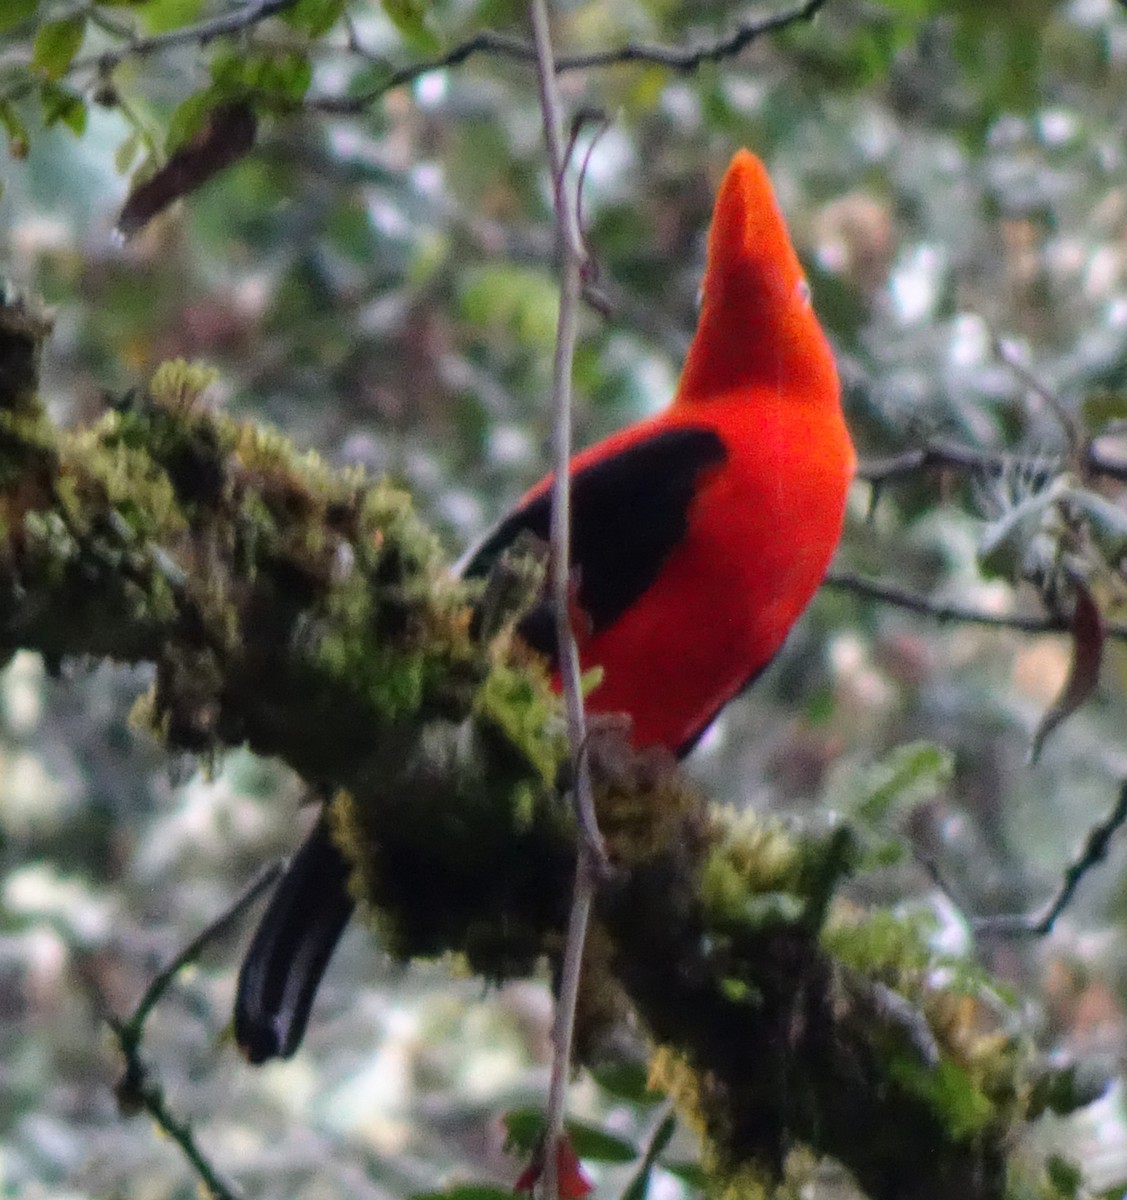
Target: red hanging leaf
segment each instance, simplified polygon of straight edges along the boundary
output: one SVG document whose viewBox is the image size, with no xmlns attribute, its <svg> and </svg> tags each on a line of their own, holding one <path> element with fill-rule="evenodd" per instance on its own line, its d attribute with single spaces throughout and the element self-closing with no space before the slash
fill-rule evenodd
<svg viewBox="0 0 1127 1200">
<path fill-rule="evenodd" d="M 1097 686 L 1106 631 L 1102 615 L 1087 586 L 1078 581 L 1075 606 L 1071 624 L 1073 643 L 1069 672 L 1061 691 L 1043 716 L 1033 736 L 1029 757 L 1031 763 L 1035 763 L 1048 736 L 1090 697 Z"/>
<path fill-rule="evenodd" d="M 564 1135 L 556 1146 L 557 1182 L 560 1200 L 581 1200 L 593 1191 L 593 1183 L 583 1169 L 582 1164 L 569 1140 Z M 515 1183 L 513 1189 L 515 1193 L 531 1192 L 543 1174 L 543 1148 L 541 1147 Z"/>
</svg>

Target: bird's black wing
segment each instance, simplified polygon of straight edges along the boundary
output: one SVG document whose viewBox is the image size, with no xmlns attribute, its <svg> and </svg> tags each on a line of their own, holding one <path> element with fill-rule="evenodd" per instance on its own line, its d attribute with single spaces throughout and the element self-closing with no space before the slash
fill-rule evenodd
<svg viewBox="0 0 1127 1200">
<path fill-rule="evenodd" d="M 659 433 L 573 472 L 571 495 L 572 521 L 571 562 L 578 578 L 578 599 L 595 633 L 610 626 L 647 590 L 687 531 L 689 509 L 702 472 L 725 461 L 725 448 L 719 436 L 707 428 L 682 428 Z M 238 980 L 235 1005 L 236 1040 L 252 1063 L 291 1055 L 299 1046 L 320 980 L 355 905 L 347 889 L 349 868 L 321 819 L 296 856 L 272 896 L 245 957 Z M 468 578 L 485 576 L 506 548 L 524 531 L 548 541 L 551 499 L 545 493 L 520 507 L 498 525 L 470 557 L 463 571 Z M 520 632 L 536 650 L 555 658 L 555 625 L 550 609 L 542 603 L 523 619 Z"/>
<path fill-rule="evenodd" d="M 711 429 L 687 427 L 660 432 L 573 472 L 571 480 L 571 527 L 570 564 L 578 582 L 578 603 L 590 622 L 592 634 L 608 628 L 653 584 L 667 558 L 686 535 L 689 509 L 703 471 L 721 464 L 727 455 L 721 438 Z M 467 578 L 487 575 L 502 552 L 526 531 L 547 542 L 550 533 L 551 494 L 544 492 L 515 510 L 481 543 L 463 568 Z M 520 626 L 526 641 L 543 654 L 555 658 L 554 622 L 546 605 L 536 606 Z"/>
</svg>

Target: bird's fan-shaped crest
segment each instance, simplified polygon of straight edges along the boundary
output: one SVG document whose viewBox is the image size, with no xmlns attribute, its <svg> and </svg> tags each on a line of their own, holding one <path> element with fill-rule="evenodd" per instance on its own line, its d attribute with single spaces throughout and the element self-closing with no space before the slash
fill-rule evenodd
<svg viewBox="0 0 1127 1200">
<path fill-rule="evenodd" d="M 804 392 L 836 403 L 838 389 L 832 353 L 812 309 L 802 270 L 764 165 L 754 154 L 743 149 L 734 156 L 718 192 L 709 239 L 701 315 L 678 390 L 678 401 L 706 400 L 750 388 Z"/>
</svg>

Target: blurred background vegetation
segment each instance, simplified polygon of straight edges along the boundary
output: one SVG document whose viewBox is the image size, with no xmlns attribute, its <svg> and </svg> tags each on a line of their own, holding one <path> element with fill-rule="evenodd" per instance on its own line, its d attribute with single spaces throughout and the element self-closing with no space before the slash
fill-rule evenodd
<svg viewBox="0 0 1127 1200">
<path fill-rule="evenodd" d="M 327 458 L 403 480 L 455 554 L 544 471 L 555 308 L 552 223 L 534 75 L 528 62 L 488 50 L 388 89 L 394 71 L 445 53 L 484 29 L 526 39 L 525 7 L 507 0 L 306 0 L 238 35 L 132 53 L 126 35 L 154 39 L 241 8 L 196 0 L 118 4 L 7 0 L 0 6 L 0 275 L 52 306 L 56 324 L 44 366 L 44 393 L 60 420 L 84 421 L 171 356 L 207 360 L 222 374 L 215 398 L 233 412 L 274 423 Z M 1036 587 L 1063 565 L 1083 579 L 1109 621 L 1123 617 L 1127 512 L 1119 483 L 1082 474 L 1069 437 L 1127 458 L 1127 11 L 1113 1 L 827 0 L 818 15 L 689 72 L 640 61 L 565 72 L 565 103 L 611 119 L 592 153 L 583 196 L 585 226 L 609 312 L 586 311 L 577 365 L 578 441 L 589 441 L 668 401 L 692 327 L 713 189 L 734 148 L 747 144 L 767 161 L 839 357 L 851 427 L 866 460 L 943 440 L 1028 460 L 998 477 L 919 469 L 873 492 L 858 482 L 837 567 L 988 614 L 1045 612 Z M 1043 1122 L 1030 1147 L 1063 1149 L 1083 1163 L 1090 1187 L 1118 1195 L 1127 1181 L 1127 1124 L 1122 1087 L 1127 983 L 1125 853 L 1117 841 L 1047 938 L 974 937 L 971 917 L 1032 911 L 1053 893 L 1087 831 L 1109 811 L 1127 771 L 1127 656 L 1109 637 L 1098 689 L 1028 765 L 1031 734 L 1068 674 L 1071 639 L 932 619 L 840 588 L 825 588 L 765 679 L 722 718 L 687 767 L 714 798 L 824 821 L 873 789 L 886 753 L 920 739 L 950 751 L 952 767 L 905 791 L 882 819 L 902 853 L 858 886 L 856 901 L 926 914 L 950 949 L 980 955 L 1045 1051 L 1083 1062 L 1095 1101 L 1065 1122 Z M 17 654 L 0 680 L 0 1195 L 30 1197 L 189 1198 L 197 1186 L 175 1147 L 117 1112 L 113 1089 L 120 1066 L 102 1019 L 131 1010 L 151 977 L 270 859 L 297 845 L 302 785 L 277 765 L 235 752 L 209 771 L 167 758 L 127 722 L 145 673 Z M 255 1072 L 241 1061 L 226 1035 L 235 969 L 249 926 L 215 943 L 153 1014 L 145 1047 L 172 1104 L 246 1196 L 401 1197 L 463 1179 L 513 1180 L 498 1114 L 543 1096 L 550 1001 L 544 980 L 487 992 L 450 964 L 405 967 L 386 960 L 370 931 L 350 930 L 296 1059 Z M 254 86 L 260 123 L 255 150 L 123 244 L 112 231 L 126 194 L 215 101 Z M 714 42 L 764 10 L 727 2 L 573 1 L 556 8 L 556 53 L 613 49 L 631 40 L 682 47 Z M 572 1106 L 629 1139 L 641 1136 L 652 1116 L 579 1081 Z M 1045 489 L 1067 484 L 1106 505 L 1046 501 Z M 606 1195 L 621 1190 L 630 1168 L 594 1168 Z M 652 1186 L 673 1197 L 680 1185 L 664 1174 Z"/>
</svg>

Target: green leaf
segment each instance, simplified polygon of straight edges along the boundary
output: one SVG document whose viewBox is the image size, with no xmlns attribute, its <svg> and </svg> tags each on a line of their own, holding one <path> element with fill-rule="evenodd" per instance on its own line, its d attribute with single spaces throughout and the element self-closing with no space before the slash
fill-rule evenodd
<svg viewBox="0 0 1127 1200">
<path fill-rule="evenodd" d="M 6 0 L 0 7 L 0 32 L 4 32 L 34 17 L 37 10 L 37 0 Z"/>
<path fill-rule="evenodd" d="M 165 142 L 166 151 L 170 154 L 190 140 L 202 127 L 208 114 L 220 99 L 214 90 L 206 89 L 189 96 L 179 104 L 170 118 Z"/>
<path fill-rule="evenodd" d="M 1048 1160 L 1046 1166 L 1049 1179 L 1059 1196 L 1071 1198 L 1079 1196 L 1083 1182 L 1083 1173 L 1077 1164 L 1058 1155 L 1051 1155 Z"/>
<path fill-rule="evenodd" d="M 691 1188 L 703 1192 L 708 1181 L 708 1177 L 698 1161 L 684 1161 L 662 1162 L 662 1168 L 679 1179 Z"/>
<path fill-rule="evenodd" d="M 649 1187 L 653 1167 L 671 1140 L 676 1129 L 676 1117 L 671 1113 L 667 1113 L 650 1139 L 645 1151 L 644 1161 L 622 1194 L 621 1200 L 645 1200 Z"/>
<path fill-rule="evenodd" d="M 894 1060 L 890 1065 L 892 1075 L 917 1095 L 929 1101 L 935 1110 L 942 1115 L 948 1127 L 949 1136 L 957 1141 L 967 1139 L 982 1131 L 996 1115 L 994 1105 L 964 1069 L 948 1058 L 944 1058 L 937 1067 L 931 1067 L 914 1060 Z"/>
<path fill-rule="evenodd" d="M 123 175 L 128 172 L 141 148 L 142 142 L 142 136 L 138 130 L 132 130 L 119 145 L 114 154 L 114 165 L 117 173 Z"/>
<path fill-rule="evenodd" d="M 899 865 L 908 859 L 910 852 L 902 837 L 895 836 L 873 838 L 870 844 L 865 845 L 862 860 L 862 870 L 870 872 L 893 867 Z"/>
<path fill-rule="evenodd" d="M 249 57 L 227 48 L 218 51 L 213 57 L 210 64 L 210 75 L 217 89 L 234 90 L 245 83 Z"/>
<path fill-rule="evenodd" d="M 35 37 L 32 61 L 34 68 L 51 80 L 60 79 L 66 72 L 82 44 L 85 35 L 86 19 L 81 14 L 42 24 Z"/>
<path fill-rule="evenodd" d="M 223 98 L 234 98 L 251 92 L 268 100 L 283 101 L 285 106 L 301 101 L 312 82 L 312 69 L 308 56 L 298 51 L 279 53 L 258 52 L 249 54 L 224 51 L 215 55 L 211 64 L 213 95 Z"/>
<path fill-rule="evenodd" d="M 619 1163 L 634 1162 L 641 1152 L 631 1143 L 596 1126 L 569 1119 L 565 1124 L 566 1133 L 577 1156 L 585 1160 Z M 543 1133 L 544 1117 L 540 1110 L 533 1108 L 521 1108 L 506 1113 L 503 1120 L 506 1131 L 505 1149 L 512 1154 L 529 1153 L 536 1149 Z"/>
<path fill-rule="evenodd" d="M 636 1105 L 650 1106 L 661 1101 L 664 1097 L 660 1091 L 651 1090 L 648 1085 L 648 1069 L 643 1063 L 614 1062 L 595 1068 L 592 1072 L 594 1078 L 599 1087 L 616 1097 Z"/>
<path fill-rule="evenodd" d="M 8 152 L 12 158 L 19 160 L 27 156 L 30 139 L 28 129 L 21 114 L 11 101 L 2 101 L 0 105 L 0 124 L 8 134 Z"/>
<path fill-rule="evenodd" d="M 647 1163 L 637 1172 L 621 1195 L 620 1200 L 645 1200 L 648 1191 L 652 1170 L 652 1164 Z"/>
<path fill-rule="evenodd" d="M 460 296 L 462 311 L 467 320 L 508 336 L 515 334 L 521 342 L 539 348 L 547 349 L 554 345 L 559 296 L 556 281 L 546 273 L 509 264 L 495 264 L 478 266 L 464 273 Z"/>
<path fill-rule="evenodd" d="M 594 666 L 583 672 L 580 681 L 581 690 L 584 697 L 588 697 L 601 685 L 605 677 L 605 672 L 601 666 Z"/>
<path fill-rule="evenodd" d="M 860 782 L 854 784 L 852 802 L 847 806 L 856 816 L 873 825 L 886 825 L 894 813 L 909 811 L 930 799 L 950 782 L 954 771 L 954 758 L 950 751 L 928 742 L 918 741 L 897 747 L 863 772 Z"/>
<path fill-rule="evenodd" d="M 389 18 L 406 40 L 418 51 L 432 53 L 438 50 L 440 46 L 439 40 L 427 23 L 427 6 L 424 0 L 382 0 L 382 7 Z"/>
<path fill-rule="evenodd" d="M 1127 420 L 1127 392 L 1100 391 L 1087 396 L 1082 402 L 1082 414 L 1085 425 L 1089 430 L 1095 430 L 1113 421 Z"/>
<path fill-rule="evenodd" d="M 804 706 L 803 715 L 806 722 L 812 725 L 823 725 L 828 722 L 836 710 L 837 698 L 835 690 L 830 686 L 812 689 Z"/>
<path fill-rule="evenodd" d="M 138 6 L 138 13 L 146 30 L 151 33 L 161 33 L 189 24 L 199 19 L 204 9 L 204 0 L 150 0 Z"/>
<path fill-rule="evenodd" d="M 298 102 L 304 97 L 312 81 L 312 66 L 306 54 L 294 51 L 277 56 L 270 56 L 264 60 L 254 82 L 263 92 L 272 97 Z"/>
<path fill-rule="evenodd" d="M 672 1139 L 677 1127 L 677 1119 L 671 1111 L 663 1120 L 651 1138 L 649 1147 L 646 1156 L 655 1161 L 664 1151 Z"/>
<path fill-rule="evenodd" d="M 489 1184 L 475 1184 L 469 1183 L 455 1185 L 445 1190 L 415 1193 L 408 1200 L 513 1200 L 513 1190 Z"/>
<path fill-rule="evenodd" d="M 1047 1110 L 1059 1116 L 1066 1116 L 1093 1103 L 1106 1093 L 1112 1081 L 1107 1065 L 1084 1064 L 1083 1066 L 1074 1063 L 1066 1066 L 1050 1069 L 1034 1081 L 1028 1108 L 1029 1116 L 1034 1119 Z"/>
<path fill-rule="evenodd" d="M 297 4 L 282 15 L 284 21 L 314 38 L 320 37 L 335 25 L 345 11 L 345 0 L 298 0 Z"/>
<path fill-rule="evenodd" d="M 54 83 L 44 81 L 40 90 L 40 100 L 44 122 L 49 127 L 61 122 L 71 129 L 77 136 L 81 136 L 85 131 L 87 119 L 87 106 L 79 95 Z"/>
<path fill-rule="evenodd" d="M 533 1108 L 513 1109 L 504 1115 L 503 1122 L 506 1131 L 505 1150 L 513 1154 L 530 1153 L 536 1148 L 544 1128 L 544 1116 L 540 1110 Z"/>
<path fill-rule="evenodd" d="M 608 1132 L 597 1126 L 569 1119 L 566 1123 L 566 1129 L 573 1148 L 580 1159 L 593 1162 L 624 1163 L 634 1162 L 642 1152 L 632 1142 Z"/>
<path fill-rule="evenodd" d="M 929 911 L 898 913 L 887 910 L 876 909 L 859 922 L 852 924 L 846 922 L 823 930 L 822 943 L 828 951 L 852 967 L 869 974 L 880 973 L 881 977 L 912 975 L 926 969 L 934 958 L 928 941 L 936 927 L 935 915 Z"/>
<path fill-rule="evenodd" d="M 937 1070 L 935 1095 L 949 1122 L 952 1134 L 957 1137 L 971 1136 L 985 1128 L 994 1115 L 994 1106 L 966 1071 L 951 1060 L 944 1059 Z"/>
</svg>

